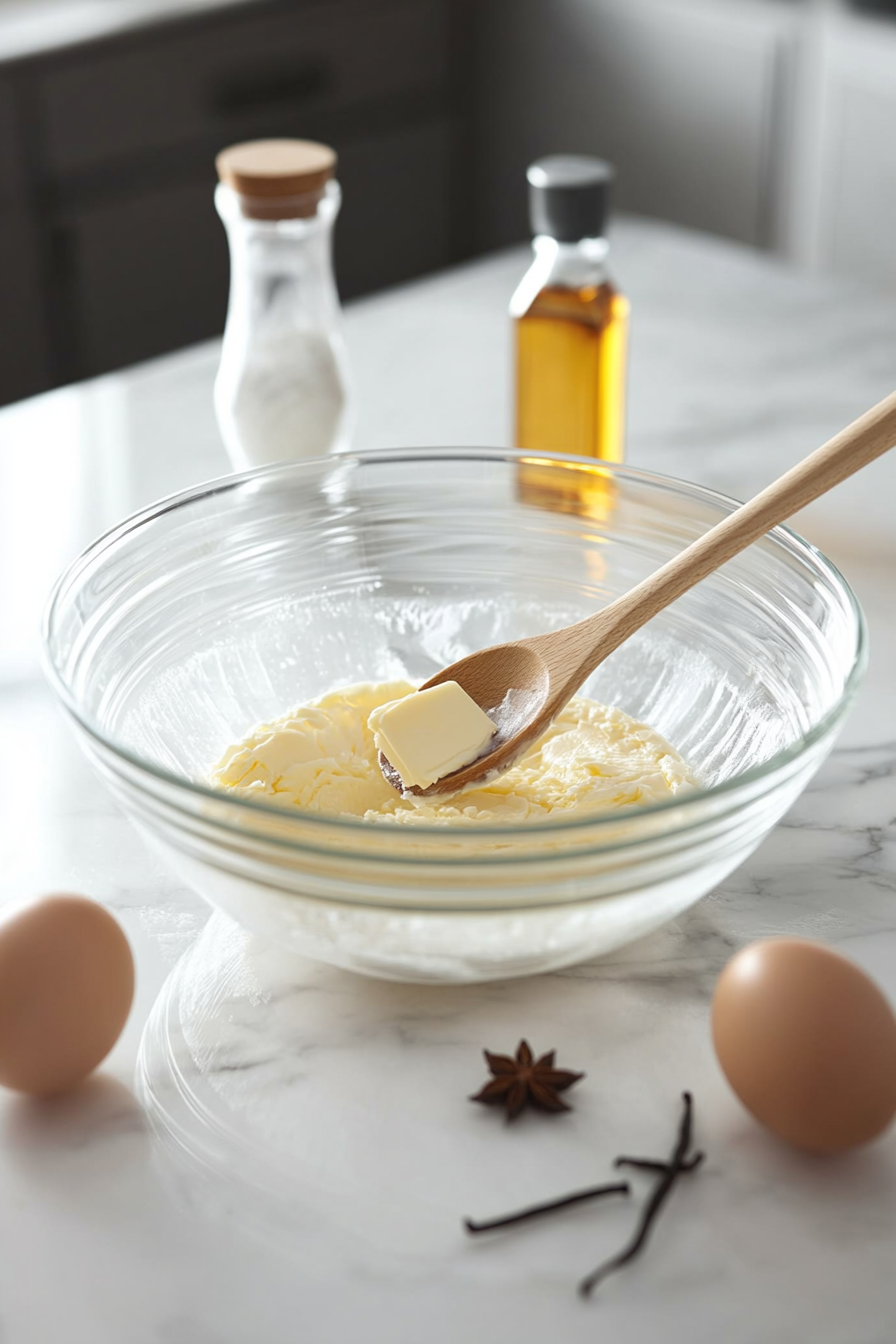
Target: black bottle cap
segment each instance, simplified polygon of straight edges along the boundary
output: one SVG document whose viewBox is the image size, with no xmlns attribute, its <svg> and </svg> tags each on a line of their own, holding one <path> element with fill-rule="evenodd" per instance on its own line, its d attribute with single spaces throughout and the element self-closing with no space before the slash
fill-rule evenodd
<svg viewBox="0 0 896 1344">
<path fill-rule="evenodd" d="M 612 165 L 601 159 L 577 155 L 555 155 L 536 160 L 528 168 L 530 224 L 534 234 L 547 235 L 561 242 L 576 242 L 584 237 L 603 237 L 608 219 L 610 190 L 615 174 Z"/>
</svg>

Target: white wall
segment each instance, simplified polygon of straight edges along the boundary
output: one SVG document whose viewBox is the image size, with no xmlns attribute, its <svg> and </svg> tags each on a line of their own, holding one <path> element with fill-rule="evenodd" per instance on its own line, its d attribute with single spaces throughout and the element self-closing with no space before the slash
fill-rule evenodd
<svg viewBox="0 0 896 1344">
<path fill-rule="evenodd" d="M 896 285 L 896 21 L 857 14 L 836 0 L 481 0 L 481 177 L 477 231 L 481 247 L 499 246 L 527 235 L 525 166 L 541 153 L 589 152 L 611 159 L 618 168 L 617 206 L 776 250 L 806 268 L 839 272 Z"/>
<path fill-rule="evenodd" d="M 488 0 L 485 8 L 483 129 L 482 240 L 488 246 L 526 235 L 525 167 L 532 158 L 551 152 L 590 152 L 613 160 L 619 171 L 617 201 L 620 208 L 657 216 L 759 244 L 777 242 L 775 203 L 781 148 L 772 122 L 785 97 L 795 53 L 794 6 L 785 3 L 713 0 Z"/>
</svg>

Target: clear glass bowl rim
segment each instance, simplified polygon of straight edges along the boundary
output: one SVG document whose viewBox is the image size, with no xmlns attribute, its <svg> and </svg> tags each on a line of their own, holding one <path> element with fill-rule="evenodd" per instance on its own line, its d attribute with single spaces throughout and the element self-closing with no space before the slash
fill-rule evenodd
<svg viewBox="0 0 896 1344">
<path fill-rule="evenodd" d="M 297 831 L 295 842 L 281 835 L 276 838 L 277 847 L 321 850 L 319 845 L 301 841 L 302 828 L 369 834 L 373 822 L 318 813 L 306 816 L 260 800 L 243 799 L 166 770 L 141 757 L 105 734 L 81 709 L 49 653 L 56 607 L 85 568 L 121 539 L 167 513 L 211 496 L 242 488 L 246 483 L 294 474 L 313 468 L 410 462 L 477 461 L 551 465 L 558 463 L 590 474 L 639 482 L 733 511 L 741 502 L 723 493 L 671 475 L 568 455 L 496 448 L 438 447 L 418 449 L 373 449 L 270 465 L 219 477 L 165 497 L 132 514 L 96 538 L 70 562 L 54 584 L 45 605 L 41 628 L 42 663 L 48 681 L 80 728 L 105 751 L 167 787 L 206 802 L 225 805 L 250 823 L 253 817 L 273 818 Z M 861 683 L 868 657 L 867 623 L 857 597 L 837 567 L 811 542 L 786 525 L 778 525 L 768 534 L 803 561 L 814 565 L 832 586 L 844 594 L 856 622 L 856 645 L 852 664 L 839 699 L 807 733 L 763 763 L 711 787 L 690 789 L 686 794 L 623 813 L 534 821 L 540 834 L 551 835 L 591 828 L 598 837 L 603 828 L 617 830 L 624 821 L 677 812 L 685 823 L 675 829 L 686 830 L 700 822 L 694 814 L 701 804 L 773 778 L 839 727 Z M 452 828 L 454 835 L 507 837 L 519 828 L 509 824 Z M 445 826 L 413 825 L 409 830 L 413 836 L 445 836 Z M 636 839 L 599 846 L 602 852 L 628 848 Z M 436 861 L 451 866 L 464 861 L 453 858 Z M 401 861 L 397 852 L 389 862 Z"/>
</svg>

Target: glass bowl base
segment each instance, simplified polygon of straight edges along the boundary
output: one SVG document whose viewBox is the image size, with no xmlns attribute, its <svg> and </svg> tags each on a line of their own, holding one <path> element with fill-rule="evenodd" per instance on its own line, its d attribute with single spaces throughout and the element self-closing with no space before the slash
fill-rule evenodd
<svg viewBox="0 0 896 1344">
<path fill-rule="evenodd" d="M 413 1278 L 450 1267 L 475 1274 L 479 1249 L 462 1229 L 462 1217 L 487 1217 L 600 1180 L 614 1153 L 600 1147 L 608 1123 L 631 1133 L 633 1117 L 651 1115 L 625 1088 L 641 1089 L 625 1060 L 633 1034 L 659 1038 L 673 1023 L 657 1024 L 651 1006 L 625 990 L 626 1014 L 608 1011 L 619 998 L 619 967 L 607 962 L 541 980 L 447 987 L 388 984 L 300 959 L 256 938 L 218 912 L 169 978 L 147 1023 L 138 1064 L 137 1089 L 150 1124 L 159 1164 L 191 1207 L 214 1218 L 237 1215 L 241 1226 L 327 1275 L 355 1270 L 399 1272 Z M 555 1047 L 558 1064 L 587 1074 L 566 1096 L 572 1110 L 559 1116 L 528 1110 L 509 1125 L 501 1109 L 468 1101 L 489 1077 L 481 1050 L 512 1054 L 524 1036 L 538 1055 Z M 665 1048 L 649 1078 L 673 1114 L 682 1079 L 667 1077 L 673 1052 Z M 597 1236 L 619 1241 L 632 1214 L 621 1200 L 619 1210 L 600 1214 Z M 556 1269 L 567 1281 L 570 1251 L 560 1233 Z M 507 1274 L 518 1275 L 520 1246 L 508 1248 Z M 587 1268 L 594 1249 L 589 1241 L 581 1267 Z"/>
</svg>

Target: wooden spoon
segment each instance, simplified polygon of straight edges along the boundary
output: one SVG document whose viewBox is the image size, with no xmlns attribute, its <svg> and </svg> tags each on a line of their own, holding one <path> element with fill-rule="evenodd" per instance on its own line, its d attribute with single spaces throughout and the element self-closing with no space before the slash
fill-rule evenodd
<svg viewBox="0 0 896 1344">
<path fill-rule="evenodd" d="M 450 793 L 510 767 L 516 758 L 545 730 L 595 668 L 647 621 L 708 575 L 774 527 L 896 444 L 896 396 L 894 392 L 624 595 L 593 616 L 554 632 L 495 646 L 471 654 L 433 676 L 420 690 L 454 679 L 495 722 L 497 730 L 486 753 L 424 789 L 413 787 L 408 791 L 425 796 Z M 402 790 L 400 774 L 380 752 L 380 764 L 387 781 Z"/>
</svg>

